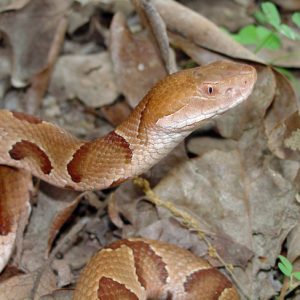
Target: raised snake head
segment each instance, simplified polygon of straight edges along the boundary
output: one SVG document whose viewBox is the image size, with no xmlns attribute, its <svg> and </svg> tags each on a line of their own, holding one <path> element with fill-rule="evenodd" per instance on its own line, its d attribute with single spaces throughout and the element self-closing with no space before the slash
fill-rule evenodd
<svg viewBox="0 0 300 300">
<path fill-rule="evenodd" d="M 142 102 L 144 106 L 141 122 L 147 127 L 155 126 L 164 130 L 179 131 L 191 131 L 197 128 L 202 121 L 209 118 L 220 114 L 237 105 L 248 98 L 252 91 L 257 78 L 256 71 L 254 67 L 248 65 L 226 61 L 219 61 L 200 67 L 189 69 L 172 74 L 156 84 L 145 97 Z"/>
</svg>

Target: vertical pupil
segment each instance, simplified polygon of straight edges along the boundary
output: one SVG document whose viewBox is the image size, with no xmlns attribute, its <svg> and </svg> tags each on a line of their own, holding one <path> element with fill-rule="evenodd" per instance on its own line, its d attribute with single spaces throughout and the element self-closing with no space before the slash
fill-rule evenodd
<svg viewBox="0 0 300 300">
<path fill-rule="evenodd" d="M 213 90 L 214 89 L 210 86 L 208 89 L 208 93 L 211 94 L 212 94 Z"/>
</svg>

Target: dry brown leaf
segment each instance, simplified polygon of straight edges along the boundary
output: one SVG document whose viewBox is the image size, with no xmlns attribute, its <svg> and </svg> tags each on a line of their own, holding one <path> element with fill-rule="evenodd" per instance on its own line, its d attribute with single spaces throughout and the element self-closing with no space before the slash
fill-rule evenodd
<svg viewBox="0 0 300 300">
<path fill-rule="evenodd" d="M 125 226 L 123 233 L 125 237 L 129 236 L 138 236 L 168 242 L 190 250 L 195 254 L 208 260 L 213 266 L 223 266 L 221 262 L 215 258 L 208 255 L 208 246 L 206 242 L 199 239 L 199 236 L 194 232 L 184 227 L 177 221 L 172 218 L 154 219 L 150 222 L 146 223 L 144 219 L 145 217 L 149 217 L 147 210 L 139 208 L 137 212 L 138 214 L 142 213 L 139 217 L 139 224 L 145 226 L 139 226 L 133 227 Z M 230 263 L 240 267 L 245 268 L 250 259 L 253 257 L 253 252 L 246 247 L 233 241 L 227 234 L 221 231 L 212 233 L 204 231 L 218 253 L 226 263 Z M 200 225 L 206 226 L 203 224 L 199 219 Z"/>
<path fill-rule="evenodd" d="M 274 0 L 272 1 L 279 5 L 283 8 L 287 10 L 299 10 L 300 8 L 300 4 L 299 0 Z"/>
<path fill-rule="evenodd" d="M 72 283 L 72 279 L 73 277 L 71 271 L 70 266 L 65 260 L 59 259 L 54 259 L 52 263 L 52 268 L 55 272 L 57 275 L 57 286 L 59 287 L 63 287 L 68 285 Z"/>
<path fill-rule="evenodd" d="M 133 4 L 132 6 L 131 0 L 97 0 L 97 1 L 99 5 L 103 10 L 108 11 L 112 13 L 122 12 L 123 14 L 128 15 L 132 13 L 134 9 L 133 8 Z M 84 4 L 91 2 L 94 2 L 94 0 L 76 0 Z"/>
<path fill-rule="evenodd" d="M 233 40 L 229 35 L 223 32 L 213 23 L 204 17 L 172 0 L 167 0 L 163 1 L 157 0 L 152 1 L 165 22 L 167 27 L 168 32 L 170 32 L 184 38 L 190 42 L 192 41 L 198 47 L 212 50 L 235 58 L 248 59 L 254 61 L 259 61 L 255 55 L 238 43 Z M 182 50 L 185 51 L 184 44 Z"/>
<path fill-rule="evenodd" d="M 249 213 L 247 209 L 247 201 L 243 188 L 243 172 L 244 172 L 242 163 L 237 158 L 239 157 L 237 150 L 225 153 L 220 151 L 215 150 L 205 154 L 200 159 L 193 159 L 176 167 L 153 189 L 160 198 L 172 201 L 177 206 L 191 212 L 203 223 L 207 223 L 207 228 L 204 228 L 205 231 L 218 232 L 219 228 L 224 232 L 231 236 L 235 241 L 251 249 L 251 230 L 249 222 Z"/>
<path fill-rule="evenodd" d="M 226 140 L 207 137 L 197 137 L 195 136 L 188 140 L 187 148 L 189 152 L 190 152 L 197 155 L 197 156 L 201 156 L 205 153 L 214 149 L 216 150 L 220 150 L 224 152 L 230 151 L 236 149 L 237 145 L 237 142 L 233 140 L 229 139 L 224 139 Z"/>
<path fill-rule="evenodd" d="M 287 79 L 282 75 L 276 72 L 275 71 L 276 81 L 276 93 L 274 98 L 273 103 L 269 110 L 264 122 L 265 127 L 268 140 L 268 144 L 271 151 L 277 156 L 281 158 L 292 158 L 292 155 L 299 158 L 299 152 L 295 151 L 294 152 L 285 145 L 285 139 L 289 138 L 296 129 L 299 128 L 300 121 L 298 112 L 296 96 L 294 91 Z"/>
<path fill-rule="evenodd" d="M 169 200 L 182 209 L 187 210 L 196 216 L 206 231 L 220 233 L 220 230 L 230 236 L 233 241 L 231 246 L 224 246 L 226 252 L 237 243 L 245 246 L 256 253 L 255 258 L 245 271 L 239 277 L 248 295 L 259 295 L 263 298 L 266 293 L 275 293 L 273 286 L 266 286 L 265 291 L 260 291 L 261 287 L 259 281 L 265 269 L 273 266 L 278 255 L 283 242 L 291 228 L 298 222 L 299 208 L 295 201 L 296 191 L 290 179 L 281 169 L 286 169 L 286 173 L 290 173 L 290 166 L 288 162 L 279 160 L 269 155 L 265 155 L 267 148 L 266 139 L 262 130 L 254 127 L 245 131 L 239 142 L 236 150 L 225 152 L 215 150 L 204 154 L 199 158 L 191 160 L 172 170 L 154 189 L 161 199 Z M 161 219 L 169 216 L 159 210 Z M 222 254 L 228 259 L 229 253 Z M 267 258 L 261 261 L 260 257 Z M 202 224 L 206 222 L 207 228 Z"/>
<path fill-rule="evenodd" d="M 133 185 L 132 181 L 127 181 L 120 185 L 117 189 L 112 199 L 108 201 L 110 217 L 112 215 L 115 225 L 119 227 L 123 227 L 123 222 L 118 216 L 118 212 L 127 220 L 133 225 L 135 231 L 140 230 L 140 226 L 144 226 L 140 223 L 138 225 L 138 218 L 143 220 L 148 225 L 149 222 L 145 220 L 153 220 L 153 216 L 156 221 L 156 212 L 153 213 L 153 210 L 149 210 L 148 213 L 151 215 L 147 216 L 147 212 L 144 213 L 144 217 L 140 218 L 141 216 L 141 211 L 137 212 L 137 206 L 145 204 L 139 204 L 139 202 L 142 198 L 142 192 L 138 188 Z M 187 160 L 187 157 L 184 144 L 180 143 L 171 153 L 155 166 L 152 168 L 145 174 L 151 183 L 152 185 L 156 185 L 173 167 Z"/>
<path fill-rule="evenodd" d="M 0 22 L 0 30 L 4 33 L 8 40 L 12 50 L 12 60 L 11 81 L 15 87 L 21 87 L 25 85 L 29 82 L 31 77 L 42 71 L 47 65 L 48 52 L 51 47 L 55 33 L 60 22 L 69 6 L 70 1 L 50 0 L 31 0 L 26 6 L 19 10 L 4 12 L 1 13 Z"/>
<path fill-rule="evenodd" d="M 14 249 L 16 241 L 21 242 L 24 229 L 27 224 L 30 212 L 30 190 L 32 190 L 32 185 L 31 176 L 28 172 L 14 169 L 9 167 L 1 166 L 0 169 L 0 188 L 1 192 L 0 199 L 0 272 L 3 270 L 11 256 Z M 19 252 L 22 249 L 18 249 Z M 21 243 L 18 244 L 20 247 Z"/>
<path fill-rule="evenodd" d="M 47 269 L 42 272 L 35 272 L 28 274 L 15 276 L 1 283 L 0 284 L 0 300 L 25 300 L 23 299 L 39 300 L 42 296 L 50 293 L 56 289 L 56 279 L 52 271 Z"/>
<path fill-rule="evenodd" d="M 71 300 L 73 295 L 73 290 L 69 289 L 60 289 L 53 292 L 49 295 L 42 296 L 40 300 Z"/>
<path fill-rule="evenodd" d="M 3 12 L 12 10 L 16 10 L 21 9 L 31 1 L 32 0 L 3 0 L 0 4 L 0 13 Z"/>
<path fill-rule="evenodd" d="M 267 62 L 273 65 L 282 67 L 291 68 L 299 68 L 300 66 L 300 50 L 299 52 L 300 45 L 300 41 L 296 40 L 292 40 L 287 38 L 283 37 L 281 37 L 282 41 L 282 47 L 278 49 L 276 49 L 276 51 L 269 49 L 265 48 L 261 49 L 257 55 L 266 62 Z"/>
<path fill-rule="evenodd" d="M 108 199 L 108 214 L 111 221 L 116 227 L 121 228 L 123 227 L 124 223 L 120 216 L 121 211 L 120 210 L 114 193 L 111 193 L 111 194 Z"/>
<path fill-rule="evenodd" d="M 137 14 L 138 14 L 141 23 L 147 31 L 149 37 L 152 41 L 164 65 L 165 69 L 168 74 L 171 74 L 177 71 L 175 57 L 172 52 L 169 45 L 169 41 L 165 24 L 164 22 L 151 1 L 143 0 L 133 0 Z"/>
<path fill-rule="evenodd" d="M 24 246 L 22 258 L 22 264 L 27 270 L 34 271 L 43 266 L 48 255 L 50 246 L 56 234 L 77 203 L 76 194 L 75 192 L 64 190 L 48 186 L 47 190 L 47 194 L 39 192 L 37 205 L 33 210 L 30 223 L 28 225 L 24 240 Z"/>
<path fill-rule="evenodd" d="M 146 31 L 135 34 L 131 34 L 131 33 L 126 25 L 125 17 L 120 13 L 116 13 L 113 19 L 110 30 L 110 50 L 117 84 L 119 89 L 126 97 L 129 103 L 134 108 L 137 104 L 151 87 L 160 79 L 166 76 L 166 72 L 159 56 Z"/>
<path fill-rule="evenodd" d="M 63 101 L 67 99 L 79 98 L 86 106 L 95 107 L 100 107 L 104 105 L 110 104 L 117 98 L 118 94 L 114 80 L 111 63 L 108 53 L 105 51 L 99 54 L 83 55 L 67 55 L 60 57 L 55 67 L 49 90 L 52 95 Z"/>
<path fill-rule="evenodd" d="M 101 111 L 104 115 L 107 120 L 115 127 L 117 126 L 127 118 L 131 112 L 131 108 L 130 107 L 127 103 L 126 101 L 119 101 L 109 106 L 105 106 L 101 108 Z"/>
<path fill-rule="evenodd" d="M 296 262 L 296 260 L 299 267 L 300 265 L 299 259 L 300 257 L 300 238 L 299 240 L 300 232 L 300 224 L 298 223 L 291 231 L 288 236 L 287 240 L 287 244 L 288 254 L 287 256 L 290 262 Z"/>
<path fill-rule="evenodd" d="M 73 200 L 67 202 L 57 213 L 54 217 L 52 223 L 49 228 L 48 247 L 48 252 L 51 250 L 52 244 L 55 238 L 59 232 L 61 228 L 69 218 L 77 206 L 80 201 L 82 197 L 82 195 L 77 195 L 79 196 L 75 197 L 74 193 L 69 194 L 71 195 L 67 195 L 67 199 L 68 198 Z"/>
<path fill-rule="evenodd" d="M 254 22 L 253 18 L 250 16 L 248 11 L 249 7 L 254 5 L 254 0 L 242 1 L 214 0 L 213 2 L 209 1 L 180 0 L 181 3 L 193 10 L 201 14 L 219 26 L 225 27 L 231 31 L 236 31 L 242 27 Z"/>
<path fill-rule="evenodd" d="M 222 60 L 225 58 L 221 54 L 215 53 L 209 50 L 202 48 L 198 46 L 191 40 L 191 41 L 175 33 L 173 33 L 169 31 L 168 34 L 170 41 L 175 47 L 180 49 L 186 53 L 192 60 L 200 65 L 207 64 L 213 62 L 217 60 Z"/>
<path fill-rule="evenodd" d="M 96 5 L 95 1 L 91 1 L 88 3 L 83 4 L 85 5 L 81 5 L 75 1 L 75 4 L 73 5 L 69 15 L 68 30 L 68 34 L 72 34 L 83 25 L 88 23 L 93 15 L 95 13 Z"/>
<path fill-rule="evenodd" d="M 37 74 L 32 77 L 31 81 L 31 85 L 27 92 L 25 96 L 26 112 L 30 114 L 35 114 L 39 111 L 43 97 L 47 90 L 52 73 L 54 65 L 55 64 L 61 48 L 64 38 L 67 27 L 67 21 L 65 18 L 61 18 L 60 22 L 57 27 L 50 50 L 49 49 L 47 60 L 47 64 L 43 70 Z"/>
</svg>

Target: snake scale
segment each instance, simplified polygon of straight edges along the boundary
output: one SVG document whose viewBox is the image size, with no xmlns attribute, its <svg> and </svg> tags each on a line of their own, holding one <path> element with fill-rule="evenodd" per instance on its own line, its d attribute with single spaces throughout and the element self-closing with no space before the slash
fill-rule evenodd
<svg viewBox="0 0 300 300">
<path fill-rule="evenodd" d="M 256 70 L 248 65 L 225 61 L 220 61 L 203 66 L 177 72 L 158 82 L 146 95 L 126 120 L 106 136 L 92 141 L 83 141 L 76 138 L 61 128 L 32 116 L 17 112 L 0 110 L 0 165 L 26 170 L 32 174 L 56 186 L 77 190 L 91 190 L 108 188 L 119 184 L 129 178 L 143 173 L 169 153 L 180 142 L 207 119 L 217 116 L 246 100 L 251 93 L 256 80 Z M 141 239 L 133 239 L 114 243 L 98 253 L 84 269 L 74 294 L 74 300 L 143 299 L 223 299 L 238 299 L 239 296 L 229 280 L 205 261 L 178 247 L 160 242 Z M 0 238 L 10 233 L 10 224 L 0 226 Z M 13 180 L 1 182 L 0 188 L 4 190 L 7 184 L 13 184 Z M 4 176 L 8 167 L 1 167 L 0 176 Z"/>
</svg>

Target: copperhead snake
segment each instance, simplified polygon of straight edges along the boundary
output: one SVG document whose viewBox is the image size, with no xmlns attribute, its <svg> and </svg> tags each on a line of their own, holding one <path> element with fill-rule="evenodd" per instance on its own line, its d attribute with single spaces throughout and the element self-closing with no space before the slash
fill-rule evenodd
<svg viewBox="0 0 300 300">
<path fill-rule="evenodd" d="M 29 171 L 32 174 L 56 186 L 78 190 L 89 190 L 102 189 L 114 186 L 129 178 L 143 173 L 169 153 L 173 148 L 204 121 L 225 112 L 248 98 L 256 81 L 256 70 L 248 65 L 224 61 L 220 61 L 208 65 L 178 72 L 167 77 L 156 84 L 146 95 L 126 120 L 106 136 L 92 141 L 83 141 L 74 137 L 59 127 L 23 113 L 0 110 L 0 164 Z M 74 295 L 75 300 L 114 299 L 238 299 L 238 294 L 228 279 L 203 260 L 196 257 L 187 251 L 165 243 L 138 239 L 115 243 L 97 254 L 83 271 Z"/>
</svg>

